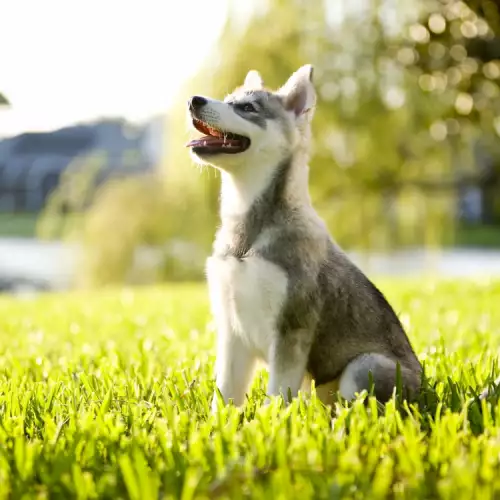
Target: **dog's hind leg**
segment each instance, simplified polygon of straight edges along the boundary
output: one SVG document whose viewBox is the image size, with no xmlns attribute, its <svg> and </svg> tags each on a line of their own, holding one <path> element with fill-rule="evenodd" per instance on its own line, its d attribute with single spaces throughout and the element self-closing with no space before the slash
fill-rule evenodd
<svg viewBox="0 0 500 500">
<path fill-rule="evenodd" d="M 342 373 L 339 382 L 339 391 L 342 397 L 348 400 L 354 399 L 355 395 L 365 390 L 370 391 L 370 379 L 373 383 L 374 395 L 381 403 L 387 402 L 392 396 L 397 383 L 397 362 L 394 360 L 384 355 L 375 353 L 364 354 L 359 356 L 349 363 Z M 419 369 L 412 370 L 405 366 L 400 365 L 400 372 L 404 395 L 410 398 L 418 392 L 421 380 Z"/>
</svg>

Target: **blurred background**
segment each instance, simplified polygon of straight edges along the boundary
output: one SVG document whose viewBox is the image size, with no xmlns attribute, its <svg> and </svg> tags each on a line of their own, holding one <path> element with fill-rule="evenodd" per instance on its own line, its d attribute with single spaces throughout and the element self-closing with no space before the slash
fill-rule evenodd
<svg viewBox="0 0 500 500">
<path fill-rule="evenodd" d="M 2 3 L 0 23 L 0 291 L 8 293 L 203 279 L 203 267 L 216 229 L 219 179 L 215 171 L 195 168 L 184 145 L 188 137 L 185 100 L 194 93 L 221 98 L 241 83 L 249 69 L 259 69 L 269 87 L 279 87 L 302 64 L 313 63 L 318 96 L 310 181 L 312 199 L 337 240 L 366 272 L 377 275 L 418 276 L 429 273 L 453 276 L 500 274 L 500 11 L 494 0 L 255 0 L 247 2 L 225 0 L 170 2 L 162 0 L 18 0 Z"/>
</svg>

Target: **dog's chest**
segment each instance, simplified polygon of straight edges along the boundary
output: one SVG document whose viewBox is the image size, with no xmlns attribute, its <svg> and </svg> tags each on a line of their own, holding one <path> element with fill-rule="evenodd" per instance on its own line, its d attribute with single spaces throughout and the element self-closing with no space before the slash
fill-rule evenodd
<svg viewBox="0 0 500 500">
<path fill-rule="evenodd" d="M 286 273 L 278 266 L 258 256 L 251 256 L 240 259 L 232 256 L 211 256 L 207 262 L 207 275 L 212 311 L 218 326 L 219 334 L 235 334 L 241 336 L 245 342 L 252 348 L 259 357 L 267 359 L 272 342 L 277 330 L 277 323 L 281 312 L 286 300 L 288 279 Z"/>
</svg>

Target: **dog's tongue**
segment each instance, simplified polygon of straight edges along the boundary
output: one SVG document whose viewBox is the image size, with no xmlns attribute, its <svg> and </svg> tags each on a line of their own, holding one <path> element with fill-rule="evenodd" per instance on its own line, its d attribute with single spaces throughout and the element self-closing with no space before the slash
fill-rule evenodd
<svg viewBox="0 0 500 500">
<path fill-rule="evenodd" d="M 226 138 L 222 138 L 211 136 L 204 136 L 197 139 L 192 140 L 186 144 L 186 147 L 209 147 L 213 146 L 224 147 L 238 147 L 240 142 L 239 140 Z"/>
</svg>

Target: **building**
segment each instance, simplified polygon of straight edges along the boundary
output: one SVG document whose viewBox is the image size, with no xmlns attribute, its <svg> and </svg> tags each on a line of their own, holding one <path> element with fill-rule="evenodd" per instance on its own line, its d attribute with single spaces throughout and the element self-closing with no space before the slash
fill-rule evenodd
<svg viewBox="0 0 500 500">
<path fill-rule="evenodd" d="M 132 125 L 121 119 L 108 119 L 92 123 L 75 125 L 49 132 L 28 132 L 0 141 L 0 212 L 37 212 L 41 210 L 48 197 L 59 183 L 62 174 L 77 159 L 95 153 L 100 155 L 104 162 L 98 178 L 99 182 L 111 175 L 130 175 L 154 169 L 160 160 L 162 133 L 162 119 L 153 120 L 144 126 Z"/>
</svg>

